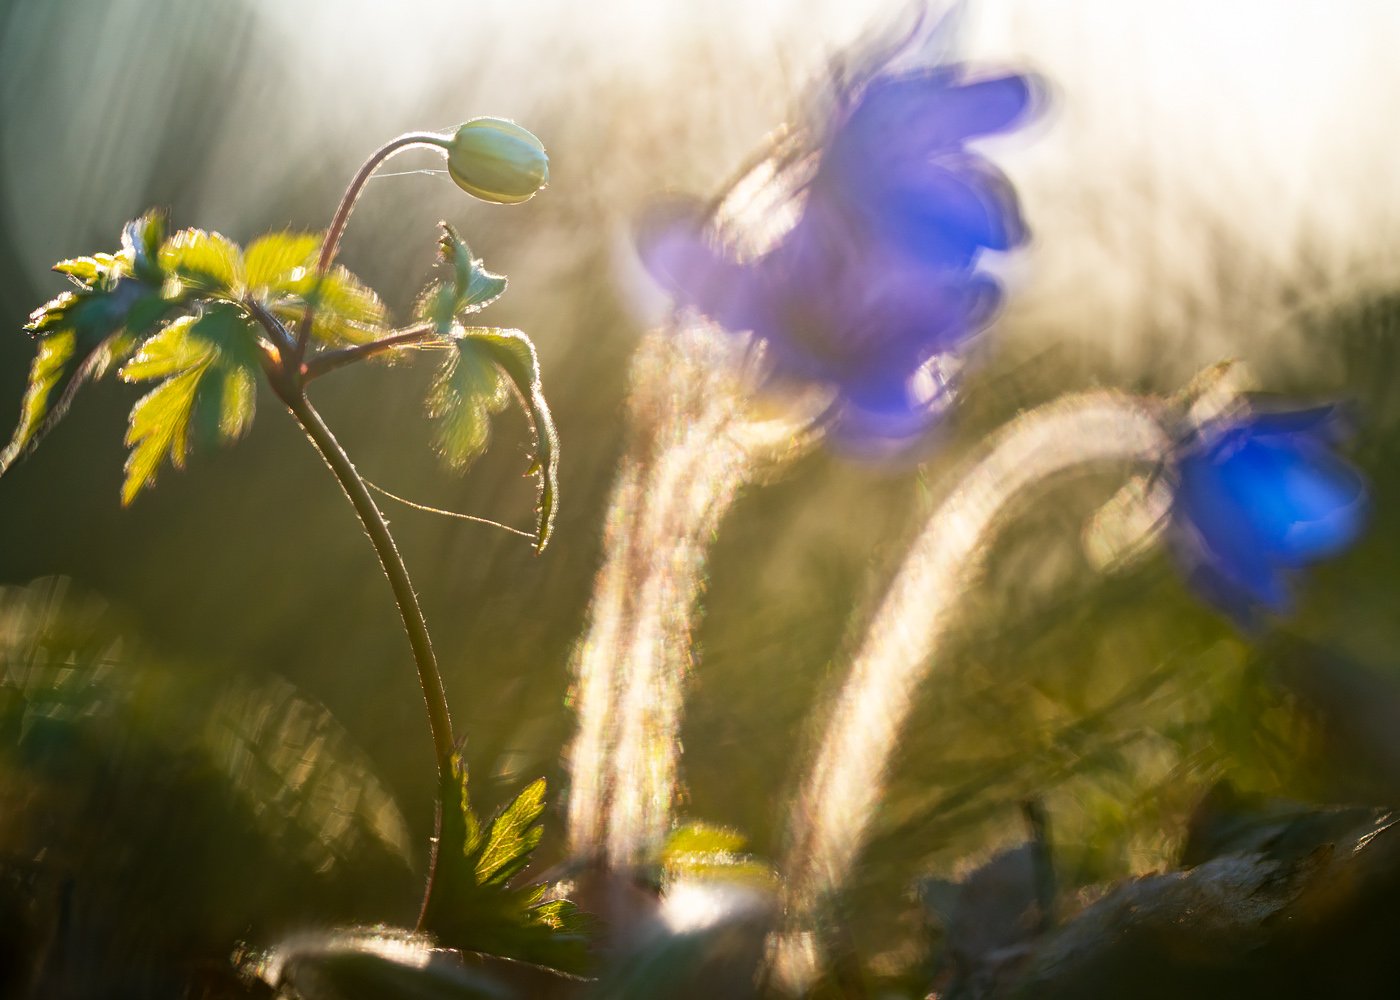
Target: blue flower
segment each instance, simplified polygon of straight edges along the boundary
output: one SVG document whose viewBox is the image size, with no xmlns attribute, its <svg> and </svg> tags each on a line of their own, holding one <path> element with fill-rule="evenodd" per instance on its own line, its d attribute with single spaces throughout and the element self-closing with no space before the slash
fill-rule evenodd
<svg viewBox="0 0 1400 1000">
<path fill-rule="evenodd" d="M 938 359 L 956 351 L 993 319 L 1004 297 L 1000 284 L 977 266 L 983 250 L 1007 251 L 1028 238 L 1010 181 L 989 161 L 966 148 L 970 139 L 1010 130 L 1029 116 L 1037 90 L 1028 77 L 1014 74 L 974 81 L 955 66 L 870 79 L 839 112 L 820 151 L 796 224 L 770 251 L 741 262 L 690 209 L 657 214 L 646 228 L 640 247 L 650 272 L 682 305 L 693 307 L 730 332 L 751 334 L 764 342 L 775 379 L 820 383 L 835 391 L 828 424 L 835 439 L 860 447 L 890 450 L 918 441 L 936 420 L 947 399 Z"/>
<path fill-rule="evenodd" d="M 1178 457 L 1174 522 L 1176 547 L 1192 571 L 1193 581 L 1221 608 L 1241 621 L 1250 621 L 1260 608 L 1283 615 L 1293 606 L 1288 580 L 1291 571 L 1344 550 L 1361 532 L 1367 503 L 1365 483 L 1358 471 L 1332 452 L 1334 413 L 1330 407 L 1303 411 L 1253 414 L 1205 429 L 1198 440 Z"/>
</svg>

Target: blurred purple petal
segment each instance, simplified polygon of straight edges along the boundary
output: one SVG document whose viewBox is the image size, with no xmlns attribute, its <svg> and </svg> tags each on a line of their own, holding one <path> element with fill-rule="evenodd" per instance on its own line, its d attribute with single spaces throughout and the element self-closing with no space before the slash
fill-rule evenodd
<svg viewBox="0 0 1400 1000">
<path fill-rule="evenodd" d="M 969 266 L 978 250 L 984 248 L 1005 251 L 1025 241 L 1027 234 L 1013 187 L 1002 173 L 986 161 L 972 156 L 963 156 L 891 170 L 885 178 L 871 180 L 867 211 L 870 223 L 885 237 L 919 259 L 948 266 Z"/>
<path fill-rule="evenodd" d="M 762 340 L 775 379 L 815 381 L 836 391 L 832 434 L 855 448 L 863 439 L 882 452 L 925 435 L 947 405 L 946 390 L 922 391 L 931 359 L 959 348 L 992 320 L 1003 298 L 998 282 L 976 270 L 982 250 L 1009 250 L 1026 241 L 1026 230 L 1012 184 L 992 163 L 964 149 L 967 139 L 1009 129 L 1029 114 L 1037 88 L 1020 74 L 967 82 L 958 67 L 872 78 L 828 136 L 797 222 L 767 254 L 739 265 L 697 223 L 694 207 L 659 216 L 642 239 L 642 254 L 651 272 L 682 304 L 694 306 L 729 331 L 749 331 Z"/>
<path fill-rule="evenodd" d="M 1026 114 L 1032 103 L 1033 88 L 1029 77 L 1016 75 L 959 84 L 951 68 L 942 68 L 930 71 L 875 80 L 866 89 L 830 144 L 830 157 L 845 168 L 873 152 L 893 147 L 905 155 L 928 156 L 934 153 L 960 147 L 969 139 L 1007 130 Z"/>
<path fill-rule="evenodd" d="M 653 278 L 681 304 L 695 307 L 728 330 L 740 331 L 752 328 L 754 321 L 754 281 L 749 269 L 733 261 L 714 245 L 695 217 L 674 206 L 656 212 L 645 221 L 637 242 L 642 262 Z"/>
</svg>

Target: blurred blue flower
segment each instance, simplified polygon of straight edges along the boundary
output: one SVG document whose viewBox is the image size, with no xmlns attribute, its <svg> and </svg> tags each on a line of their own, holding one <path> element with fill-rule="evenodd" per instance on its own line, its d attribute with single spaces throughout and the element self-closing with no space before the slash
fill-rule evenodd
<svg viewBox="0 0 1400 1000">
<path fill-rule="evenodd" d="M 1178 458 L 1174 522 L 1176 547 L 1192 570 L 1193 580 L 1214 603 L 1240 621 L 1250 622 L 1261 608 L 1283 615 L 1293 605 L 1288 584 L 1289 571 L 1342 551 L 1356 539 L 1362 529 L 1367 502 L 1365 484 L 1359 472 L 1332 451 L 1335 423 L 1332 407 L 1301 411 L 1253 414 L 1210 428 Z"/>
<path fill-rule="evenodd" d="M 991 162 L 967 149 L 969 139 L 1010 130 L 1027 118 L 1035 102 L 1036 86 L 1023 74 L 969 80 L 958 66 L 872 78 L 848 100 L 828 130 L 796 224 L 770 251 L 742 262 L 707 229 L 699 212 L 686 209 L 657 213 L 645 228 L 640 249 L 650 272 L 682 305 L 693 307 L 732 333 L 751 333 L 765 342 L 774 378 L 823 383 L 835 392 L 829 428 L 838 441 L 886 451 L 917 442 L 947 403 L 937 359 L 956 350 L 991 321 L 1003 298 L 1000 283 L 977 268 L 982 250 L 1008 251 L 1028 237 L 1010 181 Z"/>
</svg>

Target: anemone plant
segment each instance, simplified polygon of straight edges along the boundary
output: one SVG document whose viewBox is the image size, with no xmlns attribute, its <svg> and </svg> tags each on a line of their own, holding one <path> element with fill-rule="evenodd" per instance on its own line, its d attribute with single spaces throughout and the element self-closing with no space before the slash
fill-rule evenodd
<svg viewBox="0 0 1400 1000">
<path fill-rule="evenodd" d="M 354 509 L 382 565 L 411 647 L 427 709 L 439 786 L 438 827 L 418 929 L 444 944 L 563 969 L 578 969 L 584 956 L 573 909 L 565 900 L 545 901 L 543 887 L 514 885 L 540 839 L 544 782 L 531 784 L 492 820 L 479 819 L 468 801 L 466 771 L 457 743 L 431 638 L 410 577 L 370 488 L 307 395 L 312 382 L 369 359 L 431 347 L 446 355 L 426 401 L 440 455 L 449 467 L 462 469 L 487 446 L 490 416 L 515 397 L 534 430 L 530 470 L 539 482 L 533 542 L 538 552 L 549 542 L 557 501 L 558 443 L 532 342 L 522 331 L 478 325 L 477 314 L 506 291 L 507 278 L 487 270 L 452 226 L 444 222 L 438 244 L 441 272 L 424 287 L 408 325 L 391 327 L 379 295 L 334 260 L 353 208 L 371 174 L 388 158 L 405 149 L 430 146 L 445 154 L 451 179 L 475 198 L 510 205 L 530 199 L 548 181 L 548 158 L 538 138 L 512 121 L 477 117 L 450 134 L 407 133 L 377 149 L 354 176 L 325 232 L 275 232 L 241 247 L 222 234 L 191 228 L 169 233 L 165 212 L 150 211 L 123 228 L 119 250 L 62 261 L 54 267 L 74 285 L 34 311 L 27 327 L 38 343 L 17 429 L 0 458 L 0 473 L 37 445 L 86 383 L 112 371 L 123 381 L 151 385 L 130 411 L 122 504 L 129 504 L 154 483 L 164 463 L 182 468 L 193 448 L 211 441 L 232 442 L 252 425 L 259 382 L 271 389 L 327 464 Z"/>
</svg>

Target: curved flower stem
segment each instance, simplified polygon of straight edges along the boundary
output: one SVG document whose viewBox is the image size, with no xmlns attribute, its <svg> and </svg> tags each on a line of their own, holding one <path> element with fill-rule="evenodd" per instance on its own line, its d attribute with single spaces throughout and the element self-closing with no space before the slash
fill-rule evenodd
<svg viewBox="0 0 1400 1000">
<path fill-rule="evenodd" d="M 444 896 L 453 890 L 449 880 L 438 879 L 439 859 L 465 849 L 466 831 L 460 805 L 460 781 L 455 764 L 456 747 L 445 691 L 425 620 L 406 567 L 389 530 L 385 518 L 373 500 L 366 482 L 298 384 L 290 389 L 274 380 L 274 387 L 332 471 L 355 510 L 379 558 L 385 576 L 389 581 L 412 651 L 426 705 L 438 777 L 438 794 L 435 830 L 419 924 L 425 928 L 442 913 Z"/>
<path fill-rule="evenodd" d="M 881 793 L 890 760 L 918 688 L 934 664 L 963 595 L 975 579 L 993 535 L 1004 522 L 1009 505 L 1050 476 L 1087 463 L 1108 461 L 1159 462 L 1171 447 L 1153 401 L 1113 392 L 1094 392 L 1059 400 L 1019 417 L 1000 431 L 989 451 L 964 476 L 928 520 L 891 585 L 863 639 L 792 814 L 787 862 L 789 928 L 773 943 L 778 975 L 794 986 L 809 981 L 821 964 L 811 923 L 823 900 L 842 887 L 862 846 Z"/>
<path fill-rule="evenodd" d="M 395 137 L 371 154 L 353 178 L 344 193 L 324 237 L 316 268 L 317 278 L 326 274 L 338 251 L 340 241 L 352 211 L 368 179 L 382 163 L 400 151 L 417 146 L 432 146 L 446 149 L 448 138 L 436 133 L 426 132 L 411 132 Z M 305 354 L 315 310 L 314 302 L 309 304 L 298 326 L 296 363 L 300 363 Z"/>
<path fill-rule="evenodd" d="M 439 858 L 465 849 L 467 833 L 461 803 L 461 773 L 445 690 L 428 629 L 410 577 L 384 517 L 370 493 L 370 487 L 305 394 L 306 370 L 300 363 L 290 365 L 285 355 L 292 338 L 284 324 L 258 303 L 248 303 L 249 312 L 279 348 L 264 355 L 263 363 L 270 385 L 291 412 L 331 470 L 359 518 L 373 546 L 392 591 L 412 652 L 426 706 L 438 780 L 435 832 L 419 920 L 419 929 L 429 929 L 441 919 L 455 886 L 451 878 L 439 879 Z"/>
<path fill-rule="evenodd" d="M 366 483 L 321 417 L 302 392 L 284 396 L 284 401 L 330 468 L 356 512 L 374 548 L 390 586 L 411 646 L 426 704 L 439 778 L 452 773 L 452 759 L 456 750 L 445 692 L 429 633 L 410 577 L 383 515 L 377 506 Z"/>
</svg>

